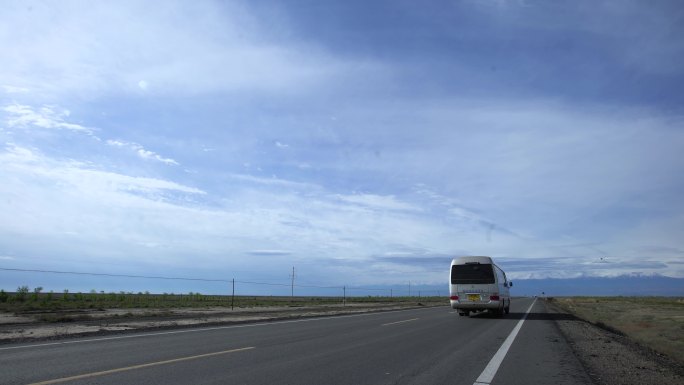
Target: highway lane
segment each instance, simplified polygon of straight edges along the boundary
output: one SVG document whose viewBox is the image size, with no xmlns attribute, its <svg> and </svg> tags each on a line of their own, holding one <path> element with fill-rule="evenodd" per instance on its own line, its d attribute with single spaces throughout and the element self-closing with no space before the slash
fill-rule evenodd
<svg viewBox="0 0 684 385">
<path fill-rule="evenodd" d="M 67 384 L 412 384 L 473 384 L 532 304 L 533 299 L 516 299 L 512 305 L 511 314 L 502 319 L 481 315 L 461 317 L 448 307 L 421 309 L 348 316 L 174 331 L 159 333 L 142 333 L 110 338 L 69 340 L 59 344 L 21 344 L 0 346 L 0 384 L 62 383 Z M 542 302 L 536 302 L 490 384 L 574 384 L 591 383 L 553 323 L 546 314 Z"/>
</svg>

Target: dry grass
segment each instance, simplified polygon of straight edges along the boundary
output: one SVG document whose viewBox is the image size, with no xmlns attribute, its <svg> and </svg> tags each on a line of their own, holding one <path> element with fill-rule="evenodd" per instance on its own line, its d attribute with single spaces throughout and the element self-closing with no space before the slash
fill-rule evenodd
<svg viewBox="0 0 684 385">
<path fill-rule="evenodd" d="M 62 293 L 31 292 L 28 287 L 24 287 L 22 292 L 8 292 L 0 291 L 0 312 L 10 312 L 18 314 L 29 314 L 35 312 L 71 312 L 81 310 L 95 310 L 137 308 L 165 309 L 188 308 L 194 308 L 198 309 L 216 307 L 230 308 L 232 304 L 237 308 L 265 307 L 276 306 L 299 307 L 342 304 L 343 297 L 303 296 L 236 296 L 232 298 L 228 295 L 206 295 L 198 293 L 178 294 L 153 294 L 148 292 L 135 294 L 131 292 L 108 293 L 91 291 L 90 293 L 71 293 L 66 290 Z M 449 303 L 442 297 L 437 296 L 425 297 L 392 297 L 366 296 L 364 297 L 346 297 L 346 305 L 377 303 L 389 305 L 394 304 L 422 303 L 428 305 L 437 303 L 442 304 Z"/>
<path fill-rule="evenodd" d="M 684 299 L 680 298 L 654 297 L 569 297 L 567 298 L 555 298 L 554 302 L 564 309 L 581 318 L 598 325 L 621 332 L 637 342 L 684 363 Z"/>
</svg>

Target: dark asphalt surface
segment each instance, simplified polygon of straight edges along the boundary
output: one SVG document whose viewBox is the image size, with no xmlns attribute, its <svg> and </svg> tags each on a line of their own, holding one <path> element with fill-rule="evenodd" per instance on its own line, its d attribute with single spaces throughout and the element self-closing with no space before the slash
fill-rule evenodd
<svg viewBox="0 0 684 385">
<path fill-rule="evenodd" d="M 532 299 L 513 300 L 510 314 L 501 319 L 482 314 L 462 318 L 449 307 L 431 308 L 348 316 L 174 331 L 109 337 L 73 339 L 50 345 L 41 343 L 0 345 L 0 384 L 62 383 L 67 384 L 403 384 L 473 384 L 532 303 Z M 537 300 L 491 383 L 495 385 L 530 384 L 592 384 L 541 302 Z M 65 378 L 84 375 L 77 379 L 55 382 Z"/>
</svg>

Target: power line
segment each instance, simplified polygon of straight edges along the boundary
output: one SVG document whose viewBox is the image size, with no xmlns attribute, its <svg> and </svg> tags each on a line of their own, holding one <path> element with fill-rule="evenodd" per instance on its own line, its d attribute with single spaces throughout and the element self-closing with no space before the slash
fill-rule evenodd
<svg viewBox="0 0 684 385">
<path fill-rule="evenodd" d="M 0 270 L 8 271 L 31 272 L 63 274 L 97 276 L 118 277 L 152 279 L 177 280 L 193 281 L 216 282 L 231 282 L 231 280 L 215 279 L 194 278 L 176 277 L 152 276 L 131 275 L 121 274 L 100 273 L 84 272 L 62 271 L 32 269 L 31 269 L 2 268 Z"/>
<path fill-rule="evenodd" d="M 252 281 L 242 281 L 231 279 L 214 279 L 202 278 L 182 277 L 152 276 L 125 274 L 99 273 L 87 272 L 34 269 L 6 268 L 0 267 L 0 271 L 30 272 L 37 273 L 63 274 L 93 276 L 116 277 L 126 278 L 149 279 L 172 280 L 210 282 L 235 283 L 272 286 L 285 287 L 291 287 L 292 295 L 294 287 L 305 288 L 334 289 L 349 291 L 388 291 L 392 292 L 392 288 L 375 288 L 353 287 L 342 285 L 337 286 L 313 285 L 294 285 L 294 268 L 290 283 L 275 283 Z"/>
<path fill-rule="evenodd" d="M 331 289 L 341 289 L 344 287 L 342 286 L 328 286 L 310 285 L 295 285 L 295 287 L 306 288 L 312 288 Z"/>
<path fill-rule="evenodd" d="M 389 291 L 393 289 L 389 288 L 391 289 L 375 288 L 371 288 L 355 287 L 351 287 L 347 286 L 346 289 L 347 290 L 354 290 L 373 291 Z"/>
<path fill-rule="evenodd" d="M 276 286 L 289 287 L 290 285 L 291 284 L 281 283 L 266 283 L 262 282 L 244 281 L 240 281 L 236 280 L 235 282 L 237 283 L 250 284 L 261 285 Z"/>
</svg>

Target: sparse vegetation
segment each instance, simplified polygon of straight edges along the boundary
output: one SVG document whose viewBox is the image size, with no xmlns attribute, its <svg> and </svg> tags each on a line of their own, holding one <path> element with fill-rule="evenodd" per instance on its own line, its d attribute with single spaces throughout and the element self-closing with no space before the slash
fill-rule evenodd
<svg viewBox="0 0 684 385">
<path fill-rule="evenodd" d="M 17 291 L 15 295 L 15 300 L 22 303 L 26 301 L 27 295 L 29 291 L 29 290 L 28 286 L 22 286 L 17 288 Z"/>
<path fill-rule="evenodd" d="M 37 301 L 38 300 L 38 296 L 41 292 L 44 289 L 41 287 L 36 287 L 35 289 L 34 287 L 33 293 L 31 298 L 33 301 Z"/>
<path fill-rule="evenodd" d="M 567 298 L 555 298 L 553 302 L 567 311 L 600 327 L 626 335 L 636 342 L 684 362 L 684 307 L 684 299 L 680 298 L 656 297 L 571 297 Z"/>
<path fill-rule="evenodd" d="M 44 292 L 42 287 L 36 287 L 33 291 L 27 286 L 20 286 L 15 293 L 0 292 L 0 311 L 11 312 L 40 311 L 54 311 L 82 309 L 143 308 L 176 308 L 231 307 L 231 295 L 205 295 L 200 293 L 176 294 L 170 293 L 152 294 L 148 291 L 135 293 L 122 291 L 118 293 L 92 290 L 87 293 L 76 292 L 72 293 L 65 289 L 62 293 Z M 234 307 L 241 307 L 284 306 L 295 307 L 318 305 L 331 305 L 342 304 L 342 297 L 303 296 L 291 298 L 290 296 L 235 296 Z M 385 297 L 365 296 L 363 297 L 346 297 L 346 304 L 379 302 L 391 304 L 412 303 L 428 304 L 437 302 L 446 303 L 443 297 Z"/>
</svg>

